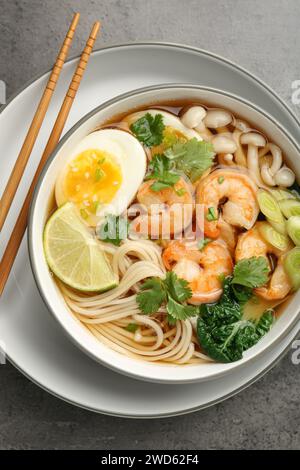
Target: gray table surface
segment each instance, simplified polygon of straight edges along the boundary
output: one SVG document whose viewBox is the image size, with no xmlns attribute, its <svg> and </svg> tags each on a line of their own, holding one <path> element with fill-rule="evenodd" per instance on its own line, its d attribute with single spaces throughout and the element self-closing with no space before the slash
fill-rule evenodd
<svg viewBox="0 0 300 470">
<path fill-rule="evenodd" d="M 0 0 L 0 79 L 7 83 L 8 97 L 37 74 L 50 67 L 73 11 L 78 9 L 82 14 L 81 23 L 72 48 L 73 53 L 79 53 L 93 21 L 98 18 L 103 20 L 102 44 L 147 40 L 178 42 L 200 47 L 224 56 L 245 67 L 268 83 L 300 115 L 300 108 L 291 105 L 291 82 L 300 78 L 299 58 L 300 31 L 299 26 L 300 4 L 298 0 L 70 0 Z M 131 449 L 204 449 L 275 448 L 296 449 L 300 447 L 300 399 L 299 395 L 300 377 L 300 365 L 293 365 L 290 353 L 276 367 L 257 383 L 233 398 L 212 408 L 188 416 L 144 422 L 101 416 L 71 406 L 49 395 L 30 382 L 9 364 L 0 367 L 0 449 L 6 449 L 62 449 Z"/>
</svg>

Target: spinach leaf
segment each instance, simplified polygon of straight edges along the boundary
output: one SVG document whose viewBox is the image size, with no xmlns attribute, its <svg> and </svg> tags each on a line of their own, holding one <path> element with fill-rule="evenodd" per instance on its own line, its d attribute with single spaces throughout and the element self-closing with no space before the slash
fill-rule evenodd
<svg viewBox="0 0 300 470">
<path fill-rule="evenodd" d="M 268 332 L 273 322 L 273 310 L 268 310 L 264 312 L 258 322 L 243 319 L 243 305 L 253 296 L 252 288 L 240 284 L 234 283 L 234 277 L 230 276 L 224 279 L 223 288 L 223 293 L 221 298 L 218 303 L 212 304 L 203 304 L 200 308 L 200 316 L 197 322 L 197 333 L 200 345 L 208 356 L 217 361 L 222 362 L 230 362 L 240 360 L 243 356 L 243 352 L 257 343 L 264 334 Z M 240 271 L 244 273 L 245 264 Z"/>
</svg>

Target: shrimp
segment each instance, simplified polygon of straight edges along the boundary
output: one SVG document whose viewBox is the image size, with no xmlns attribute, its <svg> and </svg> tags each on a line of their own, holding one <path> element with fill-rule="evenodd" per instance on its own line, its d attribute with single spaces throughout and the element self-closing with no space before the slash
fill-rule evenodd
<svg viewBox="0 0 300 470">
<path fill-rule="evenodd" d="M 190 242 L 183 240 L 172 240 L 162 254 L 163 261 L 167 269 L 175 272 L 177 276 L 186 280 L 189 284 L 189 286 L 192 291 L 192 297 L 187 301 L 191 304 L 198 305 L 202 303 L 209 303 L 216 302 L 220 297 L 222 293 L 222 284 L 221 277 L 232 274 L 233 264 L 231 256 L 224 242 L 220 240 L 213 241 L 207 244 L 204 249 L 199 250 L 196 241 Z"/>
<path fill-rule="evenodd" d="M 220 236 L 219 217 L 218 211 L 221 204 L 222 206 L 222 214 L 224 221 L 231 225 L 245 228 L 248 230 L 253 226 L 259 213 L 259 208 L 256 197 L 257 188 L 255 184 L 247 174 L 241 170 L 227 169 L 217 169 L 205 178 L 201 180 L 197 188 L 196 203 L 204 205 L 204 232 L 206 236 L 215 239 Z"/>
<path fill-rule="evenodd" d="M 159 191 L 153 191 L 150 186 L 154 183 L 154 179 L 145 182 L 141 185 L 137 194 L 137 201 L 146 208 L 148 214 L 143 214 L 136 218 L 133 223 L 134 230 L 140 234 L 147 235 L 151 234 L 151 239 L 160 238 L 170 238 L 172 234 L 180 233 L 191 224 L 194 210 L 194 200 L 192 190 L 189 184 L 181 177 L 174 187 L 166 188 Z"/>
<path fill-rule="evenodd" d="M 225 242 L 231 254 L 233 255 L 236 247 L 237 241 L 237 228 L 231 225 L 226 222 L 225 221 L 221 215 L 218 222 L 218 227 L 220 231 L 219 238 Z"/>
<path fill-rule="evenodd" d="M 259 222 L 257 222 L 253 228 L 239 236 L 239 237 L 235 253 L 235 257 L 236 261 L 252 257 L 257 257 L 262 256 L 266 258 L 270 267 L 268 255 L 273 254 L 277 259 L 277 265 L 271 276 L 268 285 L 255 289 L 256 294 L 267 300 L 277 300 L 285 298 L 289 293 L 292 287 L 283 265 L 285 253 L 277 249 L 265 241 L 259 233 Z"/>
</svg>

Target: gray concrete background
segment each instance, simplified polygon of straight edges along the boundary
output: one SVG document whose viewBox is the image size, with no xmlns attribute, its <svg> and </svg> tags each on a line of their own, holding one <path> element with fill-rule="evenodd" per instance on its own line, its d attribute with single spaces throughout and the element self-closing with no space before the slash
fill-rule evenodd
<svg viewBox="0 0 300 470">
<path fill-rule="evenodd" d="M 98 18 L 103 21 L 103 35 L 100 44 L 145 40 L 170 41 L 194 45 L 224 56 L 245 67 L 271 85 L 290 105 L 292 80 L 300 79 L 299 60 L 300 31 L 299 26 L 300 4 L 298 0 L 91 0 L 0 0 L 0 79 L 6 81 L 9 95 L 38 73 L 50 68 L 73 11 L 78 10 L 83 14 L 71 52 L 79 53 L 93 21 Z M 128 448 L 165 449 L 204 449 L 275 448 L 300 449 L 300 400 L 299 396 L 300 366 L 293 365 L 289 355 L 261 380 L 234 398 L 207 410 L 183 417 L 145 422 L 105 417 L 81 410 L 52 397 L 30 382 L 10 365 L 0 366 L 0 449 L 51 449 L 124 449 Z M 300 117 L 300 108 L 292 107 Z"/>
</svg>

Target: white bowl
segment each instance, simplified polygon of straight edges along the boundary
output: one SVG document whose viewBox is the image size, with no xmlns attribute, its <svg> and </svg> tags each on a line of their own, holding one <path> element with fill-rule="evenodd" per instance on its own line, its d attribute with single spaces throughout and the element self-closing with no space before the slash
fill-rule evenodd
<svg viewBox="0 0 300 470">
<path fill-rule="evenodd" d="M 270 332 L 253 347 L 244 353 L 243 359 L 229 364 L 213 363 L 194 365 L 159 365 L 129 358 L 110 349 L 94 337 L 74 316 L 68 309 L 62 296 L 48 268 L 43 251 L 43 231 L 48 215 L 49 206 L 53 197 L 55 182 L 68 154 L 81 139 L 107 120 L 119 114 L 141 106 L 175 100 L 187 100 L 201 102 L 216 107 L 224 107 L 266 133 L 270 140 L 280 146 L 286 156 L 286 161 L 300 179 L 300 151 L 298 145 L 283 127 L 265 112 L 246 100 L 226 92 L 201 86 L 185 85 L 162 85 L 141 89 L 122 95 L 103 104 L 80 120 L 63 138 L 51 157 L 39 180 L 32 203 L 29 224 L 29 251 L 32 269 L 39 290 L 47 306 L 63 329 L 78 347 L 98 362 L 123 374 L 142 380 L 165 383 L 184 383 L 208 380 L 227 373 L 252 361 L 282 339 L 291 329 L 299 319 L 300 291 L 295 294 L 273 326 Z"/>
</svg>

